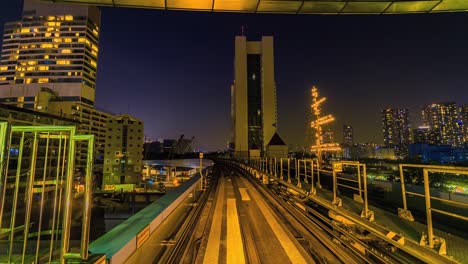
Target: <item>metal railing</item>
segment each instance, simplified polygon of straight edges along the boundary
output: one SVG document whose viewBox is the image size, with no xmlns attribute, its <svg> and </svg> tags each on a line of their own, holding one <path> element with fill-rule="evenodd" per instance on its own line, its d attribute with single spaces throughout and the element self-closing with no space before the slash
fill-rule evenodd
<svg viewBox="0 0 468 264">
<path fill-rule="evenodd" d="M 6 248 L 6 259 L 1 260 L 9 263 L 22 262 L 35 263 L 57 261 L 63 263 L 70 258 L 76 258 L 86 260 L 88 256 L 89 230 L 91 207 L 92 173 L 94 142 L 94 135 L 75 135 L 76 128 L 72 126 L 12 126 L 8 127 L 7 123 L 0 123 L 0 199 L 0 237 L 8 237 Z M 87 159 L 84 177 L 85 181 L 82 211 L 82 227 L 80 253 L 71 253 L 70 248 L 70 235 L 72 220 L 74 176 L 75 172 L 76 146 L 79 142 L 87 143 Z M 60 251 L 59 257 L 55 252 Z"/>
<path fill-rule="evenodd" d="M 366 165 L 358 162 L 350 161 L 341 161 L 337 162 L 332 162 L 333 176 L 333 198 L 332 203 L 341 207 L 342 201 L 338 196 L 338 187 L 346 188 L 357 192 L 357 194 L 353 194 L 353 199 L 358 202 L 363 203 L 363 210 L 360 216 L 371 220 L 369 221 L 374 221 L 374 213 L 369 209 L 368 205 L 367 184 L 367 180 Z M 354 167 L 357 169 L 356 176 L 355 178 L 354 175 L 348 175 L 351 177 L 346 177 L 338 175 L 339 172 L 343 172 L 343 167 Z"/>
<path fill-rule="evenodd" d="M 464 167 L 428 165 L 404 164 L 400 164 L 399 167 L 401 184 L 403 208 L 399 208 L 398 214 L 402 218 L 412 221 L 415 221 L 409 209 L 408 211 L 407 195 L 411 195 L 424 198 L 425 204 L 425 209 L 427 224 L 427 239 L 423 233 L 421 240 L 421 244 L 426 244 L 433 248 L 436 244 L 440 247 L 439 252 L 442 254 L 446 253 L 445 242 L 441 239 L 434 236 L 432 216 L 432 212 L 436 212 L 445 215 L 465 221 L 468 221 L 468 217 L 444 210 L 438 209 L 432 207 L 431 200 L 436 200 L 448 204 L 468 208 L 468 203 L 460 202 L 433 196 L 431 195 L 430 184 L 430 173 L 438 173 L 459 174 L 468 176 L 468 168 Z M 408 191 L 406 189 L 404 167 L 409 168 L 422 169 L 423 174 L 424 194 Z"/>
</svg>

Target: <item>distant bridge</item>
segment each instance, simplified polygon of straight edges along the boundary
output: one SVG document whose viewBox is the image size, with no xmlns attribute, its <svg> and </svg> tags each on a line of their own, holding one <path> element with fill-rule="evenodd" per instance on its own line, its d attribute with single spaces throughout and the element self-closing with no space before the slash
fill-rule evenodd
<svg viewBox="0 0 468 264">
<path fill-rule="evenodd" d="M 104 6 L 144 8 L 154 9 L 217 12 L 258 13 L 308 14 L 331 14 L 335 15 L 344 14 L 397 14 L 420 13 L 461 12 L 468 12 L 468 0 L 351 0 L 248 0 L 145 0 L 44 0 L 44 1 L 88 4 Z"/>
<path fill-rule="evenodd" d="M 199 159 L 173 159 L 171 160 L 144 160 L 143 162 L 144 166 L 150 165 L 151 166 L 157 166 L 174 167 L 195 168 L 199 168 L 200 164 L 200 163 Z M 212 160 L 207 159 L 203 159 L 203 168 L 206 168 L 213 165 L 214 164 Z"/>
</svg>

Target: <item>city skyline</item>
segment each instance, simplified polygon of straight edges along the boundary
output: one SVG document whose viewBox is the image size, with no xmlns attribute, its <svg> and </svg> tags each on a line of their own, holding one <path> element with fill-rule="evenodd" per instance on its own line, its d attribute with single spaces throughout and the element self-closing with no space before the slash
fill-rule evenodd
<svg viewBox="0 0 468 264">
<path fill-rule="evenodd" d="M 181 134 L 194 134 L 203 150 L 223 149 L 229 139 L 229 88 L 233 78 L 232 60 L 234 52 L 232 41 L 235 35 L 239 35 L 241 26 L 246 25 L 248 39 L 257 39 L 259 35 L 273 35 L 275 39 L 276 76 L 278 97 L 278 114 L 279 132 L 288 144 L 302 144 L 307 126 L 308 95 L 310 87 L 315 84 L 320 88 L 323 95 L 329 98 L 327 110 L 336 116 L 336 126 L 341 128 L 344 123 L 354 126 L 355 142 L 383 142 L 379 114 L 381 109 L 387 107 L 398 107 L 409 108 L 414 128 L 423 123 L 417 121 L 422 106 L 435 102 L 456 101 L 458 105 L 467 104 L 468 95 L 462 91 L 467 82 L 465 63 L 468 53 L 464 52 L 468 43 L 466 29 L 461 26 L 466 14 L 460 14 L 346 17 L 268 15 L 214 14 L 147 10 L 102 8 L 100 55 L 97 82 L 97 107 L 118 113 L 127 111 L 143 120 L 147 124 L 145 134 L 151 138 L 174 138 Z M 4 22 L 19 20 L 22 1 L 0 5 L 0 16 L 3 29 Z M 209 133 L 209 126 L 216 126 L 218 132 Z M 132 86 L 141 87 L 141 93 L 136 93 Z M 118 21 L 118 17 L 126 17 L 125 21 Z M 429 71 L 437 73 L 428 76 Z M 126 23 L 129 19 L 136 23 Z"/>
</svg>

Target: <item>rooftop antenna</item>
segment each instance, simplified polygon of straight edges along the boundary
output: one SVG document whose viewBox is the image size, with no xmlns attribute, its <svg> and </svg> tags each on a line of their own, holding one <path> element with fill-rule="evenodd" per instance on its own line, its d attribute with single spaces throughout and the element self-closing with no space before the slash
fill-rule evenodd
<svg viewBox="0 0 468 264">
<path fill-rule="evenodd" d="M 241 36 L 245 36 L 245 27 L 243 24 L 241 27 Z"/>
</svg>

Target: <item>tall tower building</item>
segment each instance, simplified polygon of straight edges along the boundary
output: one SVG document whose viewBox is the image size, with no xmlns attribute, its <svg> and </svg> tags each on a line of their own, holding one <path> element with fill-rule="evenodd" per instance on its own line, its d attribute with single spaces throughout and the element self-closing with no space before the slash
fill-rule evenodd
<svg viewBox="0 0 468 264">
<path fill-rule="evenodd" d="M 463 130 L 463 141 L 465 145 L 468 145 L 468 105 L 463 105 L 465 106 L 461 106 L 459 111 L 460 115 L 460 118 Z"/>
<path fill-rule="evenodd" d="M 0 102 L 24 108 L 31 108 L 48 113 L 53 109 L 47 109 L 48 96 L 40 92 L 45 90 L 54 92 L 54 100 L 60 100 L 66 102 L 76 102 L 93 107 L 95 99 L 95 86 L 97 66 L 100 17 L 100 11 L 95 7 L 84 5 L 72 5 L 53 3 L 47 3 L 35 0 L 24 0 L 23 18 L 19 21 L 6 23 L 4 29 L 3 43 L 0 64 Z M 61 109 L 62 112 L 71 112 L 71 109 Z M 70 104 L 67 108 L 71 108 Z"/>
<path fill-rule="evenodd" d="M 277 130 L 276 91 L 274 73 L 273 36 L 263 36 L 261 41 L 247 41 L 246 36 L 236 36 L 235 40 L 234 83 L 231 88 L 234 153 L 239 157 L 248 157 L 250 149 L 260 149 L 263 154 L 267 145 Z"/>
<path fill-rule="evenodd" d="M 423 121 L 424 125 L 430 127 L 431 135 L 433 135 L 434 144 L 438 144 L 451 145 L 456 147 L 462 145 L 462 138 L 461 123 L 458 118 L 458 113 L 456 104 L 452 102 L 446 103 L 436 103 L 425 106 L 422 111 Z"/>
<path fill-rule="evenodd" d="M 396 156 L 403 157 L 407 155 L 408 150 L 408 146 L 411 142 L 410 133 L 409 112 L 408 109 L 395 109 L 389 108 L 382 111 L 382 123 L 384 139 L 384 143 L 385 147 L 391 148 L 395 148 L 396 152 Z"/>
<path fill-rule="evenodd" d="M 348 125 L 344 125 L 343 128 L 343 143 L 346 145 L 353 145 L 354 143 L 353 129 L 352 126 Z"/>
</svg>

